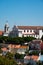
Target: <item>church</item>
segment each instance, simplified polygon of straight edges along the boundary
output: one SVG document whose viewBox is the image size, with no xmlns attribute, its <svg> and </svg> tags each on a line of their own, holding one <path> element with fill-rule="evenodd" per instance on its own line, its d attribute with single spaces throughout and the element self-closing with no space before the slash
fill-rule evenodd
<svg viewBox="0 0 43 65">
<path fill-rule="evenodd" d="M 43 26 L 20 26 L 14 25 L 11 32 L 9 29 L 9 26 L 8 22 L 7 22 L 4 27 L 4 32 L 3 36 L 7 36 L 16 37 L 28 37 L 26 36 L 30 37 L 28 36 L 32 37 L 31 36 L 36 38 L 39 39 L 42 37 L 43 33 Z"/>
</svg>

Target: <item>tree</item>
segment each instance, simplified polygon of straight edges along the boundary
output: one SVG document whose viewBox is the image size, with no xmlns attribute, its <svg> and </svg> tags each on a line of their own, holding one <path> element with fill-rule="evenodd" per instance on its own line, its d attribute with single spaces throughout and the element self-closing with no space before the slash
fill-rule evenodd
<svg viewBox="0 0 43 65">
<path fill-rule="evenodd" d="M 29 55 L 29 50 L 26 50 L 25 53 L 27 55 Z"/>
<path fill-rule="evenodd" d="M 24 55 L 22 54 L 16 53 L 15 56 L 16 59 L 23 59 L 24 57 Z"/>
<path fill-rule="evenodd" d="M 21 37 L 23 38 L 19 37 L 12 37 L 14 38 L 10 37 L 0 36 L 0 43 L 11 43 L 16 44 L 14 43 L 18 44 L 22 44 L 21 45 L 26 42 L 29 42 L 35 39 L 34 37 Z"/>
<path fill-rule="evenodd" d="M 7 52 L 7 54 L 5 56 L 6 58 L 13 59 L 14 56 L 15 55 L 9 52 Z"/>
<path fill-rule="evenodd" d="M 31 52 L 30 51 L 29 55 L 39 55 L 39 51 L 37 50 L 35 50 Z"/>
<path fill-rule="evenodd" d="M 2 50 L 0 48 L 0 53 L 2 53 Z"/>
<path fill-rule="evenodd" d="M 0 56 L 0 65 L 17 65 L 17 62 L 13 59 L 9 59 L 3 56 Z"/>
<path fill-rule="evenodd" d="M 43 50 L 41 50 L 41 55 L 43 55 Z"/>
</svg>

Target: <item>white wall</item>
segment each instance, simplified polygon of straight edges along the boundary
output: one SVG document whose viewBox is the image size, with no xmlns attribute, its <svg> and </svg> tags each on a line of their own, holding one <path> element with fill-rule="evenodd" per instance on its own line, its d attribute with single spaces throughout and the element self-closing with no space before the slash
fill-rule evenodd
<svg viewBox="0 0 43 65">
<path fill-rule="evenodd" d="M 3 36 L 8 36 L 10 34 L 4 33 Z"/>
<path fill-rule="evenodd" d="M 19 37 L 22 37 L 23 36 L 23 33 L 30 33 L 30 29 L 26 29 L 26 30 L 25 29 L 15 29 L 18 30 L 18 32 L 17 32 Z M 41 38 L 43 34 L 42 30 L 39 30 L 39 35 L 32 35 L 31 34 L 30 35 L 28 34 L 28 35 L 26 35 L 24 34 L 24 37 L 26 37 L 26 36 L 32 36 L 38 39 L 38 38 Z M 34 30 L 33 29 L 31 33 L 34 33 Z M 26 31 L 24 32 L 24 30 Z M 29 31 L 27 32 L 27 30 Z M 19 32 L 19 31 L 21 31 Z"/>
<path fill-rule="evenodd" d="M 19 37 L 22 37 L 22 33 L 20 31 L 18 34 Z"/>
<path fill-rule="evenodd" d="M 23 31 L 25 30 L 19 29 L 18 30 L 18 31 L 22 31 L 22 33 L 19 32 L 18 35 L 20 37 L 22 37 L 23 33 L 29 33 L 30 33 L 30 30 L 28 30 L 28 32 L 27 31 L 26 29 L 25 32 Z M 39 38 L 39 35 L 30 35 L 32 34 L 28 35 L 30 34 L 26 35 L 24 34 L 24 37 L 29 36 L 36 37 L 34 38 Z M 34 31 L 33 29 L 31 33 L 35 33 L 34 32 Z"/>
<path fill-rule="evenodd" d="M 41 38 L 43 34 L 42 30 L 39 30 L 39 38 Z"/>
</svg>

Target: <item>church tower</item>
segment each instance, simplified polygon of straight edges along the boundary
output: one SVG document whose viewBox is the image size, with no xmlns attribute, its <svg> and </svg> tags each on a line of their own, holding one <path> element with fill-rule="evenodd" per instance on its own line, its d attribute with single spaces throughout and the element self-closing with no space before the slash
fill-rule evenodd
<svg viewBox="0 0 43 65">
<path fill-rule="evenodd" d="M 4 35 L 2 36 L 8 36 L 9 34 L 9 26 L 8 21 L 7 21 L 4 27 Z"/>
</svg>

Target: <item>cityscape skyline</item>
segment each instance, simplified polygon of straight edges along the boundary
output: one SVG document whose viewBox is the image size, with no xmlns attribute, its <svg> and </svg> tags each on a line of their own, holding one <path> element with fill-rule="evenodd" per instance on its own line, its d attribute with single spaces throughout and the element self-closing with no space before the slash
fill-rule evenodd
<svg viewBox="0 0 43 65">
<path fill-rule="evenodd" d="M 8 21 L 10 28 L 10 30 L 13 26 L 14 25 L 24 25 L 28 26 L 26 25 L 31 26 L 43 26 L 43 0 L 0 0 L 0 30 L 3 30 L 5 24 L 7 20 L 8 20 Z"/>
</svg>

